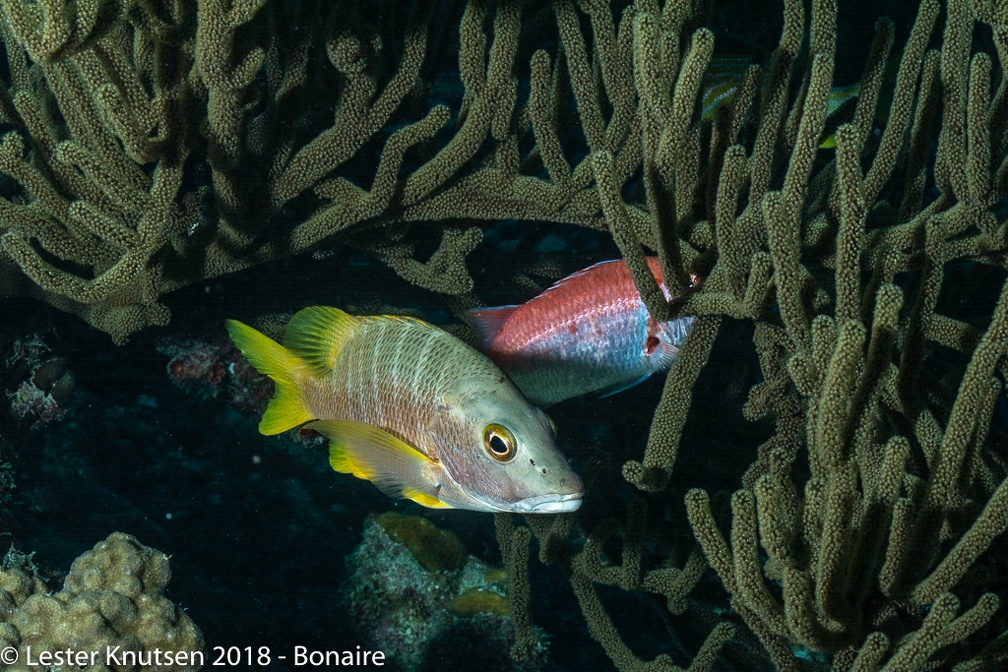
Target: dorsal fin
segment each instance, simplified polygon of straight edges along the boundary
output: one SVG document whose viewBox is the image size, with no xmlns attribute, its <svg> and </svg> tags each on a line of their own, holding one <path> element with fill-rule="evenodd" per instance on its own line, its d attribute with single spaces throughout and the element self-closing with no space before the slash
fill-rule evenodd
<svg viewBox="0 0 1008 672">
<path fill-rule="evenodd" d="M 360 325 L 361 320 L 336 308 L 320 306 L 307 307 L 295 314 L 287 325 L 283 339 L 283 345 L 308 364 L 314 374 L 319 375 L 326 373 L 333 368 L 336 358 L 343 345 Z"/>
<path fill-rule="evenodd" d="M 584 268 L 574 272 L 569 275 L 562 278 L 554 283 L 538 296 L 541 296 L 565 286 L 576 281 L 584 276 L 597 272 L 598 268 L 608 265 L 622 262 L 622 259 L 605 260 L 594 263 Z"/>
</svg>

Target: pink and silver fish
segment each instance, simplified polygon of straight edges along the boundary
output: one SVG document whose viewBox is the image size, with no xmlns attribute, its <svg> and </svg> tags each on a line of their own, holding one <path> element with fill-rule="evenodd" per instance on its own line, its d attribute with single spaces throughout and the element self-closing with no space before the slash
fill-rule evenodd
<svg viewBox="0 0 1008 672">
<path fill-rule="evenodd" d="M 477 346 L 508 374 L 531 402 L 544 406 L 590 393 L 613 394 L 638 384 L 655 372 L 667 370 L 675 359 L 695 318 L 688 316 L 665 322 L 656 321 L 649 315 L 624 260 L 601 262 L 566 277 L 522 305 L 470 310 L 465 317 L 477 333 Z M 657 257 L 649 257 L 647 261 L 667 300 L 671 297 L 665 286 Z"/>
</svg>

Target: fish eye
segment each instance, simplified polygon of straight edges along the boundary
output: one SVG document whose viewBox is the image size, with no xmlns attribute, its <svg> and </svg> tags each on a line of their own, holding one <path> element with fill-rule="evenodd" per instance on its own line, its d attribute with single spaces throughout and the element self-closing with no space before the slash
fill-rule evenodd
<svg viewBox="0 0 1008 672">
<path fill-rule="evenodd" d="M 517 446 L 517 442 L 511 430 L 497 423 L 491 423 L 484 428 L 482 436 L 484 447 L 495 460 L 499 462 L 505 462 L 511 459 L 515 454 Z"/>
</svg>

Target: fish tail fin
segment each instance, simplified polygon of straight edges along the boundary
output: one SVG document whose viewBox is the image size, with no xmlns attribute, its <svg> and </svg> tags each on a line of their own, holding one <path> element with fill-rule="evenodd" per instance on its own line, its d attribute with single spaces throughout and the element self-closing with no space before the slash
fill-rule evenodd
<svg viewBox="0 0 1008 672">
<path fill-rule="evenodd" d="M 301 310 L 292 317 L 286 328 L 282 344 L 311 367 L 312 372 L 317 375 L 330 371 L 333 367 L 337 356 L 345 343 L 361 324 L 362 320 L 336 308 L 320 306 L 313 306 Z"/>
<path fill-rule="evenodd" d="M 478 347 L 482 350 L 488 349 L 492 344 L 517 307 L 513 305 L 488 308 L 472 309 L 465 312 L 465 320 L 473 329 L 476 335 Z"/>
<path fill-rule="evenodd" d="M 684 316 L 661 324 L 662 336 L 658 347 L 652 355 L 657 358 L 653 371 L 663 371 L 668 370 L 676 359 L 694 323 L 694 316 Z"/>
<path fill-rule="evenodd" d="M 272 379 L 275 385 L 275 392 L 259 424 L 259 431 L 265 435 L 275 435 L 313 419 L 305 404 L 303 396 L 295 378 L 297 371 L 304 368 L 304 362 L 288 349 L 251 327 L 235 320 L 226 320 L 225 325 L 232 340 L 256 370 Z"/>
</svg>

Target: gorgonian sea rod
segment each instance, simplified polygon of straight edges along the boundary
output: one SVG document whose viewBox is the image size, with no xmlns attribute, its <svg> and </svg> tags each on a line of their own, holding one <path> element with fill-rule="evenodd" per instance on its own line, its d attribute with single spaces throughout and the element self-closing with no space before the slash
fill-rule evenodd
<svg viewBox="0 0 1008 672">
<path fill-rule="evenodd" d="M 858 100 L 835 121 L 827 116 L 846 10 L 824 2 L 784 2 L 783 32 L 769 60 L 743 78 L 733 102 L 706 121 L 700 113 L 703 76 L 714 49 L 712 32 L 690 26 L 705 17 L 670 6 L 639 8 L 610 25 L 606 10 L 585 8 L 592 24 L 561 28 L 567 78 L 578 99 L 601 206 L 651 317 L 661 320 L 692 314 L 697 317 L 667 377 L 642 458 L 624 460 L 619 475 L 638 490 L 621 523 L 607 517 L 592 525 L 592 497 L 582 507 L 586 543 L 562 521 L 528 520 L 529 531 L 501 520 L 498 536 L 517 572 L 534 534 L 543 561 L 564 567 L 594 636 L 622 670 L 673 669 L 686 639 L 693 639 L 711 589 L 689 592 L 714 574 L 727 595 L 716 612 L 754 635 L 779 670 L 798 670 L 813 652 L 839 670 L 983 668 L 1003 664 L 1008 654 L 1004 586 L 986 578 L 1003 574 L 1008 513 L 1008 440 L 1003 397 L 1008 375 L 1008 222 L 1008 89 L 1000 60 L 1008 50 L 1005 9 L 988 2 L 921 3 L 904 45 L 895 50 L 893 22 L 880 19 L 865 60 Z M 602 595 L 612 588 L 646 591 L 665 598 L 670 639 L 640 658 Z M 732 626 L 716 625 L 693 659 L 691 670 L 738 663 L 747 657 L 724 645 Z M 626 148 L 604 146 L 621 121 L 621 104 L 632 106 L 641 150 L 640 175 L 625 172 Z M 646 252 L 657 252 L 668 291 L 686 300 L 670 305 L 647 267 Z M 711 485 L 702 472 L 716 463 L 737 486 Z M 608 472 L 589 491 L 618 489 L 620 480 Z M 706 278 L 698 292 L 684 293 L 694 268 Z M 633 80 L 620 89 L 621 59 L 629 59 Z M 627 41 L 625 51 L 609 47 L 609 26 Z M 689 525 L 697 545 L 680 540 L 680 525 Z M 834 133 L 836 150 L 821 145 Z"/>
<path fill-rule="evenodd" d="M 367 249 L 412 284 L 455 295 L 465 308 L 476 304 L 467 261 L 482 253 L 480 222 L 508 219 L 573 224 L 611 233 L 651 317 L 660 322 L 697 315 L 665 382 L 644 448 L 591 446 L 595 482 L 576 517 L 499 518 L 499 539 L 512 574 L 512 611 L 519 633 L 532 633 L 527 560 L 533 535 L 542 561 L 557 564 L 606 654 L 623 670 L 668 669 L 693 657 L 693 670 L 731 664 L 742 656 L 729 637 L 766 652 L 780 670 L 803 667 L 795 652 L 820 654 L 837 669 L 992 668 L 1005 664 L 1004 526 L 1008 520 L 1004 416 L 1008 84 L 1004 75 L 1008 8 L 991 0 L 924 0 L 905 24 L 879 19 L 867 48 L 851 48 L 869 4 L 784 0 L 779 40 L 743 74 L 731 102 L 703 118 L 702 84 L 712 58 L 736 34 L 755 40 L 762 21 L 736 26 L 730 17 L 755 3 L 558 2 L 373 3 L 200 1 L 196 15 L 186 3 L 104 3 L 10 2 L 3 2 L 6 71 L 0 168 L 9 179 L 0 195 L 3 293 L 46 300 L 123 340 L 143 327 L 168 321 L 161 296 L 175 288 L 338 241 Z M 652 610 L 652 600 L 618 613 L 604 597 L 617 592 L 629 601 L 646 592 L 663 598 L 656 628 L 670 627 L 635 655 L 625 636 Z M 683 468 L 680 452 L 711 453 L 721 446 L 733 471 L 728 486 Z M 832 90 L 861 81 L 857 100 L 829 117 Z M 670 304 L 648 268 L 647 254 L 657 255 L 668 292 L 684 302 Z M 435 98 L 444 80 L 456 85 L 462 96 Z M 706 277 L 701 290 L 686 294 L 694 268 Z M 305 114 L 325 98 L 333 113 Z"/>
</svg>

